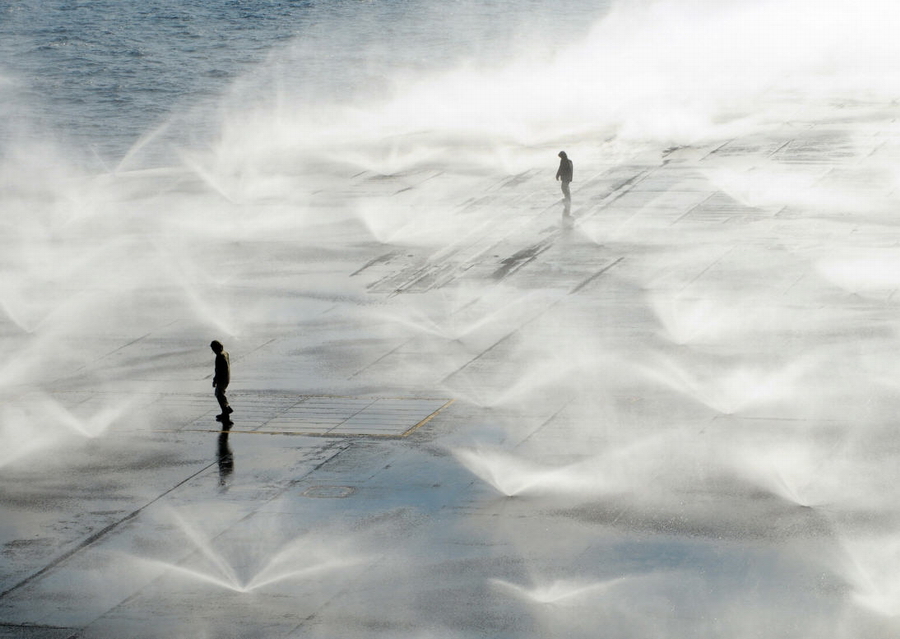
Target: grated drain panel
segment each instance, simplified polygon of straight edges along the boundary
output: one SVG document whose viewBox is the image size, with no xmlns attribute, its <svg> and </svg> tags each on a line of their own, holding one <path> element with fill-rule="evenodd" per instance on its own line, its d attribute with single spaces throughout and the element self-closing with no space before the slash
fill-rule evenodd
<svg viewBox="0 0 900 639">
<path fill-rule="evenodd" d="M 284 396 L 270 397 L 264 394 L 235 394 L 230 400 L 235 412 L 231 416 L 234 423 L 231 432 L 246 432 L 341 437 L 405 437 L 430 420 L 441 410 L 454 401 L 444 398 L 373 398 L 313 396 L 288 398 Z M 208 414 L 194 421 L 192 427 L 209 427 L 211 419 Z"/>
<path fill-rule="evenodd" d="M 344 498 L 350 496 L 356 490 L 352 487 L 342 486 L 315 485 L 305 490 L 301 495 L 312 498 Z"/>
</svg>

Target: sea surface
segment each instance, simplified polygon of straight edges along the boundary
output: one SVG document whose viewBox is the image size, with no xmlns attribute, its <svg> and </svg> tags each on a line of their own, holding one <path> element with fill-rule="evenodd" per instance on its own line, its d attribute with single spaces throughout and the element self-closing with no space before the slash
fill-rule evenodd
<svg viewBox="0 0 900 639">
<path fill-rule="evenodd" d="M 223 111 L 240 112 L 256 101 L 277 98 L 285 109 L 313 102 L 330 106 L 384 99 L 397 90 L 399 81 L 426 78 L 454 68 L 499 68 L 529 57 L 551 56 L 585 35 L 609 10 L 608 1 L 558 0 L 268 0 L 8 0 L 0 3 L 0 142 L 36 140 L 63 147 L 65 155 L 99 168 L 113 168 L 149 135 L 155 139 L 138 163 L 169 162 L 171 148 L 209 144 L 220 132 Z"/>
</svg>

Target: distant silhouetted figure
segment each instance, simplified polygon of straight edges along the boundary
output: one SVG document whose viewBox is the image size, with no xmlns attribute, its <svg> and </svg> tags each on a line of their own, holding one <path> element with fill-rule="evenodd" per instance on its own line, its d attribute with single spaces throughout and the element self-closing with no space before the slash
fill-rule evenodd
<svg viewBox="0 0 900 639">
<path fill-rule="evenodd" d="M 215 340 L 210 343 L 211 348 L 216 355 L 215 362 L 215 370 L 212 385 L 215 389 L 215 396 L 220 406 L 222 413 L 215 418 L 220 421 L 229 426 L 231 422 L 229 416 L 234 411 L 229 405 L 226 395 L 226 391 L 230 381 L 230 360 L 229 355 L 224 349 L 223 345 Z"/>
<path fill-rule="evenodd" d="M 565 151 L 561 151 L 558 155 L 560 159 L 560 164 L 556 176 L 556 180 L 561 181 L 561 188 L 564 196 L 565 206 L 565 212 L 568 213 L 571 205 L 571 196 L 569 184 L 573 181 L 573 162 L 568 157 Z"/>
</svg>

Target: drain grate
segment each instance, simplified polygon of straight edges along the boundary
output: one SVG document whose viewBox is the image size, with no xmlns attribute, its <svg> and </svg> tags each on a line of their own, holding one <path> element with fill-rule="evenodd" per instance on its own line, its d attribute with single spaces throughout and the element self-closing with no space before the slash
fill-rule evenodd
<svg viewBox="0 0 900 639">
<path fill-rule="evenodd" d="M 454 400 L 443 398 L 378 398 L 319 396 L 290 396 L 262 393 L 245 393 L 234 393 L 231 402 L 234 409 L 232 432 L 247 432 L 342 437 L 405 437 L 430 420 Z M 193 427 L 208 427 L 209 419 L 208 415 L 193 422 Z"/>
<path fill-rule="evenodd" d="M 354 488 L 347 486 L 339 486 L 317 485 L 309 488 L 302 493 L 303 496 L 313 498 L 344 498 L 349 496 L 355 492 Z"/>
</svg>

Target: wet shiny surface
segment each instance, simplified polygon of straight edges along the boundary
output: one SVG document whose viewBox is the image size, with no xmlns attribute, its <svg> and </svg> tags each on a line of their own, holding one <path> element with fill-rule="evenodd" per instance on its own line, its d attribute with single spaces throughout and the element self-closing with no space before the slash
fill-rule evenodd
<svg viewBox="0 0 900 639">
<path fill-rule="evenodd" d="M 47 349 L 9 329 L 4 339 L 16 348 L 20 374 L 4 402 L 5 445 L 0 473 L 1 544 L 0 629 L 6 636 L 525 637 L 563 636 L 674 637 L 890 637 L 896 633 L 897 502 L 896 433 L 897 262 L 889 168 L 900 153 L 900 139 L 889 120 L 865 110 L 849 121 L 771 127 L 767 132 L 676 149 L 571 147 L 578 171 L 571 218 L 564 217 L 554 184 L 554 148 L 535 150 L 529 167 L 515 176 L 442 171 L 331 175 L 310 199 L 303 228 L 265 199 L 224 204 L 209 182 L 155 174 L 122 175 L 103 191 L 129 203 L 133 218 L 107 220 L 143 234 L 129 249 L 136 264 L 160 264 L 156 246 L 182 278 L 124 273 L 102 282 L 114 300 L 100 321 L 59 322 L 12 296 L 5 298 L 23 325 L 68 332 L 67 349 Z M 338 397 L 361 410 L 386 397 L 434 417 L 404 438 L 304 436 L 268 427 L 297 413 L 299 397 Z M 207 341 L 219 337 L 232 355 L 233 429 L 218 434 Z M 173 189 L 203 212 L 217 206 L 223 223 L 211 234 L 187 208 L 166 209 Z M 67 227 L 66 252 L 97 241 L 77 230 L 105 220 L 102 214 Z M 78 294 L 66 306 L 73 312 L 97 298 Z M 49 382 L 28 372 L 45 370 L 50 361 L 56 376 Z M 152 206 L 161 215 L 140 219 L 139 209 Z"/>
</svg>

